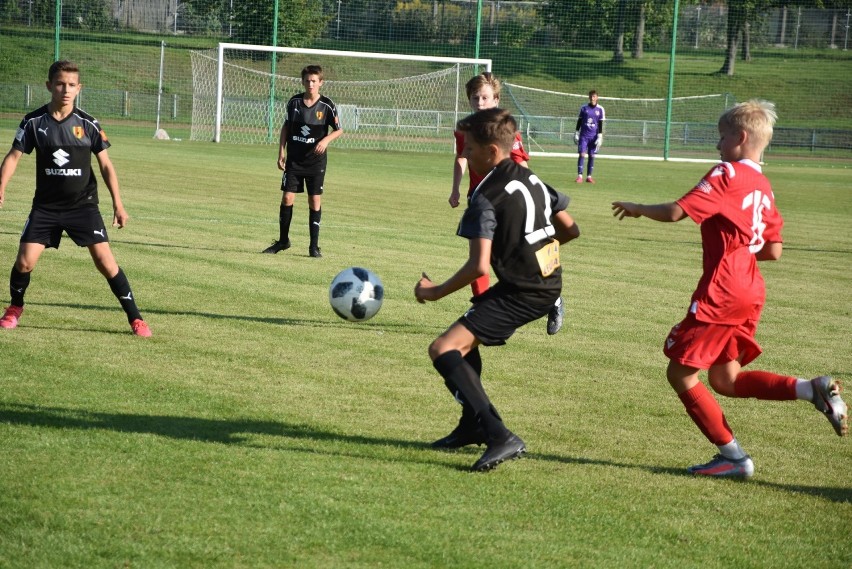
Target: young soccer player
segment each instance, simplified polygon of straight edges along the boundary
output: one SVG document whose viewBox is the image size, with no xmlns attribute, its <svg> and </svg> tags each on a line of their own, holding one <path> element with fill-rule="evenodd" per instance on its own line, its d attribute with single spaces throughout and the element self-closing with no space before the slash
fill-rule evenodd
<svg viewBox="0 0 852 569">
<path fill-rule="evenodd" d="M 289 232 L 296 193 L 304 193 L 307 187 L 309 207 L 309 233 L 310 237 L 309 256 L 317 258 L 322 256 L 318 243 L 321 217 L 321 199 L 327 163 L 327 147 L 343 134 L 336 107 L 332 100 L 319 92 L 324 82 L 322 66 L 310 64 L 301 71 L 301 79 L 305 92 L 294 95 L 287 103 L 285 121 L 281 130 L 277 167 L 284 172 L 281 185 L 282 196 L 279 219 L 279 239 L 262 252 L 269 254 L 275 254 L 290 247 Z"/>
<path fill-rule="evenodd" d="M 579 113 L 574 137 L 574 141 L 578 146 L 578 159 L 577 166 L 578 174 L 575 182 L 583 183 L 584 162 L 588 159 L 586 183 L 595 183 L 592 176 L 595 156 L 602 146 L 605 115 L 604 107 L 598 104 L 598 94 L 594 89 L 588 93 L 589 103 L 582 106 Z"/>
<path fill-rule="evenodd" d="M 11 329 L 17 327 L 25 306 L 24 297 L 30 282 L 32 272 L 46 247 L 59 248 L 63 230 L 79 246 L 87 247 L 98 271 L 104 276 L 127 316 L 134 335 L 146 337 L 151 336 L 150 328 L 140 315 L 128 279 L 115 260 L 98 206 L 97 180 L 91 166 L 91 155 L 95 155 L 103 179 L 110 193 L 113 204 L 113 226 L 124 227 L 129 218 L 122 204 L 116 172 L 106 150 L 111 146 L 97 120 L 73 105 L 82 88 L 78 67 L 69 61 L 56 61 L 49 69 L 47 87 L 51 94 L 51 102 L 26 115 L 20 124 L 11 148 L 0 165 L 0 208 L 3 203 L 7 184 L 14 174 L 22 154 L 36 151 L 36 188 L 31 211 L 20 239 L 19 251 L 10 276 L 11 303 L 0 320 L 0 328 Z"/>
<path fill-rule="evenodd" d="M 579 229 L 566 210 L 568 198 L 545 184 L 529 170 L 511 160 L 510 156 L 518 125 L 507 110 L 493 108 L 479 111 L 460 121 L 457 126 L 465 137 L 465 157 L 475 171 L 485 173 L 485 177 L 472 194 L 459 226 L 458 235 L 468 239 L 469 257 L 456 273 L 441 284 L 435 284 L 424 274 L 413 290 L 418 302 L 435 301 L 465 287 L 493 267 L 499 281 L 495 285 L 472 299 L 473 306 L 429 346 L 429 356 L 448 389 L 462 406 L 462 415 L 458 425 L 449 435 L 433 443 L 433 447 L 449 449 L 485 443 L 488 447 L 471 469 L 478 471 L 494 468 L 502 461 L 520 456 L 525 450 L 525 443 L 506 427 L 482 386 L 479 345 L 503 345 L 518 327 L 546 315 L 560 294 L 562 282 L 559 260 L 559 245 L 579 236 Z"/>
<path fill-rule="evenodd" d="M 758 163 L 762 152 L 771 140 L 776 114 L 772 102 L 752 100 L 734 106 L 722 115 L 718 123 L 720 138 L 717 146 L 723 162 L 713 168 L 684 196 L 672 203 L 645 205 L 622 201 L 612 202 L 613 214 L 619 218 L 644 216 L 657 221 L 674 222 L 688 217 L 701 226 L 704 269 L 684 320 L 674 326 L 666 339 L 663 352 L 670 359 L 666 376 L 694 422 L 719 452 L 710 462 L 687 468 L 692 474 L 725 477 L 751 477 L 754 471 L 753 461 L 736 440 L 717 401 L 698 377 L 700 370 L 708 370 L 708 381 L 715 392 L 728 397 L 809 401 L 826 416 L 837 434 L 842 436 L 847 434 L 847 407 L 839 395 L 840 383 L 826 376 L 808 380 L 762 371 L 741 371 L 741 367 L 753 361 L 762 351 L 754 337 L 765 299 L 765 284 L 756 262 L 781 258 L 783 219 L 776 206 L 773 192 Z"/>
<path fill-rule="evenodd" d="M 490 72 L 483 72 L 473 77 L 466 83 L 465 88 L 472 112 L 499 107 L 502 84 L 499 79 Z M 469 186 L 467 194 L 469 198 L 477 186 L 483 180 L 483 176 L 472 168 L 468 168 L 468 161 L 464 154 L 464 133 L 457 130 L 454 133 L 456 154 L 453 172 L 453 184 L 449 200 L 451 207 L 456 208 L 460 202 L 460 186 L 465 170 L 469 170 Z M 548 313 L 547 330 L 548 335 L 554 335 L 561 329 L 564 317 L 564 307 L 563 300 L 560 296 Z M 524 148 L 520 132 L 516 132 L 509 158 L 524 167 L 528 167 L 529 156 Z M 490 282 L 490 274 L 486 273 L 471 284 L 471 289 L 474 296 L 481 294 L 488 289 Z"/>
</svg>

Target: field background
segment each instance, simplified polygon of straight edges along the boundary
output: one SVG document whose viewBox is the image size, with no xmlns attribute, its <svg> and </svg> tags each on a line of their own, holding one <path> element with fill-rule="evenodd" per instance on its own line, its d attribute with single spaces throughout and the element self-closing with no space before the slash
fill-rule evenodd
<svg viewBox="0 0 852 569">
<path fill-rule="evenodd" d="M 700 271 L 700 233 L 691 222 L 614 221 L 609 210 L 614 198 L 658 203 L 680 197 L 704 172 L 706 165 L 597 161 L 595 185 L 573 185 L 574 160 L 533 159 L 533 170 L 566 193 L 584 235 L 564 249 L 567 313 L 564 331 L 549 338 L 542 320 L 520 330 L 505 347 L 483 349 L 484 383 L 509 426 L 528 442 L 529 455 L 484 475 L 467 472 L 481 451 L 436 452 L 427 445 L 453 428 L 459 412 L 427 358 L 426 347 L 468 306 L 465 292 L 425 306 L 414 302 L 412 290 L 422 270 L 444 280 L 464 261 L 465 243 L 453 235 L 461 211 L 448 208 L 451 156 L 331 150 L 321 241 L 323 259 L 307 257 L 307 201 L 297 199 L 291 250 L 272 256 L 258 254 L 277 235 L 278 181 L 274 147 L 155 141 L 109 133 L 131 224 L 109 234 L 154 336 L 148 340 L 132 337 L 123 314 L 85 252 L 66 240 L 59 251 L 47 251 L 35 270 L 20 328 L 0 334 L 0 449 L 0 567 L 615 567 L 850 567 L 851 449 L 807 403 L 724 399 L 722 404 L 738 438 L 756 462 L 756 476 L 749 482 L 695 479 L 683 470 L 716 452 L 694 427 L 665 380 L 661 344 L 670 327 L 682 317 Z M 852 386 L 852 355 L 849 350 L 852 298 L 852 207 L 848 168 L 790 159 L 765 166 L 786 221 L 784 257 L 763 266 L 769 301 L 757 336 L 766 353 L 751 366 L 809 378 L 826 372 Z M 379 273 L 387 290 L 383 309 L 373 320 L 359 325 L 339 320 L 327 305 L 327 286 L 338 271 L 355 264 Z M 34 159 L 23 158 L 0 211 L 0 255 L 10 267 L 31 201 Z M 110 214 L 108 193 L 102 188 L 102 212 Z M 13 129 L 0 127 L 0 140 L 12 140 Z"/>
</svg>

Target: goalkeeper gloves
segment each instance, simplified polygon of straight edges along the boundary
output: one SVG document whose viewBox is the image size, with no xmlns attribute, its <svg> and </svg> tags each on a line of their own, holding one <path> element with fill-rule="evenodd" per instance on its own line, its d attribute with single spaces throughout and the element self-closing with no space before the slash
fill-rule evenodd
<svg viewBox="0 0 852 569">
<path fill-rule="evenodd" d="M 579 142 L 580 136 L 580 132 L 575 130 L 574 139 L 575 144 L 578 144 Z"/>
<path fill-rule="evenodd" d="M 599 151 L 602 145 L 602 134 L 598 134 L 595 140 L 595 147 L 596 151 Z"/>
</svg>

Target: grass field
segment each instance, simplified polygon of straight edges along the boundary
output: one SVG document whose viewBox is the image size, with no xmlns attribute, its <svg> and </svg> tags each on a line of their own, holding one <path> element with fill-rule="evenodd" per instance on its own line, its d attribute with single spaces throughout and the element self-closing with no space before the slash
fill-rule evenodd
<svg viewBox="0 0 852 569">
<path fill-rule="evenodd" d="M 700 234 L 692 222 L 614 221 L 608 205 L 617 198 L 654 202 L 679 198 L 704 172 L 706 165 L 597 161 L 597 185 L 574 186 L 574 160 L 533 159 L 539 177 L 567 192 L 584 236 L 563 249 L 568 307 L 564 331 L 549 338 L 542 320 L 520 330 L 505 347 L 484 349 L 484 382 L 508 426 L 527 441 L 529 455 L 484 475 L 467 472 L 481 451 L 435 452 L 427 444 L 452 429 L 459 413 L 425 354 L 428 344 L 468 307 L 466 292 L 420 306 L 411 293 L 421 270 L 443 280 L 461 264 L 467 248 L 454 232 L 460 211 L 448 208 L 451 156 L 332 151 L 323 210 L 322 260 L 307 257 L 307 201 L 297 199 L 291 249 L 274 256 L 257 254 L 277 235 L 278 174 L 274 148 L 140 140 L 113 136 L 110 153 L 119 173 L 130 225 L 110 232 L 114 250 L 155 336 L 148 340 L 132 337 L 123 314 L 83 249 L 66 240 L 59 251 L 47 250 L 35 272 L 20 327 L 0 334 L 0 568 L 99 567 L 850 567 L 851 448 L 808 403 L 724 399 L 728 420 L 757 466 L 750 482 L 697 479 L 685 474 L 684 467 L 707 460 L 715 451 L 692 424 L 665 379 L 661 344 L 671 325 L 682 317 L 700 271 Z M 785 218 L 785 254 L 779 262 L 764 265 L 769 297 L 758 339 L 766 351 L 751 367 L 810 377 L 828 372 L 851 386 L 852 206 L 849 169 L 771 162 L 766 166 Z M 353 264 L 371 268 L 385 281 L 386 297 L 382 311 L 370 322 L 354 324 L 336 318 L 327 304 L 327 286 L 338 271 Z M 34 159 L 23 158 L 0 213 L 0 254 L 9 272 L 32 196 Z M 11 140 L 13 131 L 0 128 L 0 140 Z M 102 189 L 103 212 L 109 212 L 107 192 Z"/>
</svg>

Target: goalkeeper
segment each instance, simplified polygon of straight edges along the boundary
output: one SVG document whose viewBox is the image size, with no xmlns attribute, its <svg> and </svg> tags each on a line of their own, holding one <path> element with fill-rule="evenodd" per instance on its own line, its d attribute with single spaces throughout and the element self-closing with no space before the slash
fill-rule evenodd
<svg viewBox="0 0 852 569">
<path fill-rule="evenodd" d="M 574 140 L 578 147 L 577 177 L 575 181 L 579 183 L 583 183 L 583 172 L 586 159 L 588 160 L 586 183 L 595 183 L 592 175 L 594 167 L 594 159 L 602 144 L 605 115 L 604 108 L 598 104 L 598 94 L 594 89 L 588 93 L 589 103 L 582 106 L 579 113 L 575 131 Z"/>
</svg>

